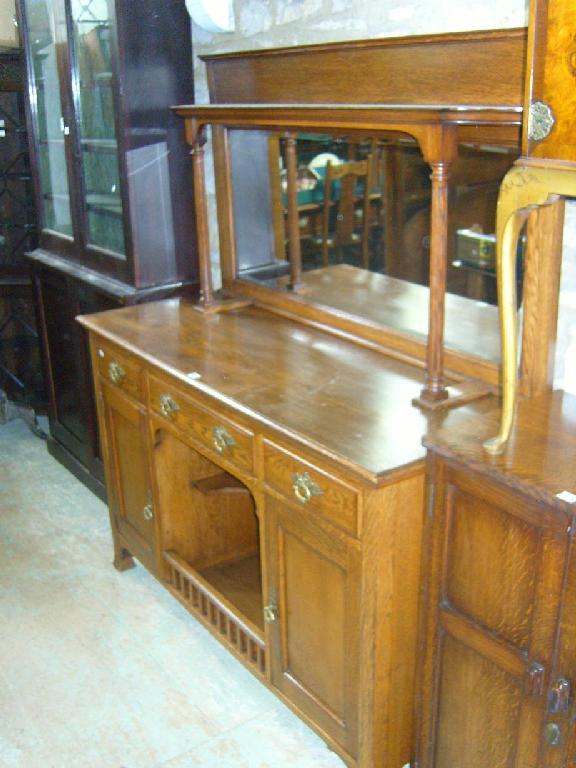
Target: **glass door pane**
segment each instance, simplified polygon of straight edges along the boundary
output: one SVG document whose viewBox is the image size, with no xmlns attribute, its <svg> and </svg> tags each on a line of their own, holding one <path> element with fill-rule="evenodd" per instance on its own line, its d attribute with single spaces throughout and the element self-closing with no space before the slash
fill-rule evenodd
<svg viewBox="0 0 576 768">
<path fill-rule="evenodd" d="M 119 177 L 118 154 L 114 107 L 111 50 L 112 18 L 107 0 L 71 0 L 74 45 L 78 76 L 76 86 L 79 137 L 86 198 L 88 243 L 113 252 L 122 257 L 125 251 Z"/>
<path fill-rule="evenodd" d="M 72 225 L 64 137 L 64 122 L 62 111 L 58 73 L 56 43 L 56 33 L 51 0 L 29 0 L 26 5 L 29 33 L 31 65 L 33 81 L 36 92 L 36 106 L 38 153 L 40 188 L 42 200 L 42 226 L 65 235 L 72 235 Z"/>
</svg>

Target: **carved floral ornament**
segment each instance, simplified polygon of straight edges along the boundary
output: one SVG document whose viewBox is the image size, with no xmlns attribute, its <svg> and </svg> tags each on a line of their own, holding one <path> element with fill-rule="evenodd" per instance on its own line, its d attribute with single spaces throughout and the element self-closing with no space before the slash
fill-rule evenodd
<svg viewBox="0 0 576 768">
<path fill-rule="evenodd" d="M 187 9 L 194 22 L 199 26 L 208 31 L 217 33 L 222 32 L 229 32 L 234 30 L 233 0 L 185 0 Z"/>
</svg>

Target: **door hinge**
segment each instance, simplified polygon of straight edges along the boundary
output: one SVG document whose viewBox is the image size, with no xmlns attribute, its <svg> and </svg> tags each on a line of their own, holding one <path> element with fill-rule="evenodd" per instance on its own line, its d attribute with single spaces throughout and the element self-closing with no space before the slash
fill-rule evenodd
<svg viewBox="0 0 576 768">
<path fill-rule="evenodd" d="M 434 513 L 436 493 L 436 485 L 431 481 L 428 485 L 428 501 L 427 508 L 428 518 L 432 518 Z"/>
<path fill-rule="evenodd" d="M 544 691 L 545 673 L 546 671 L 544 666 L 538 662 L 533 662 L 530 666 L 527 671 L 525 682 L 525 691 L 528 696 L 533 696 L 537 697 L 542 695 Z"/>
</svg>

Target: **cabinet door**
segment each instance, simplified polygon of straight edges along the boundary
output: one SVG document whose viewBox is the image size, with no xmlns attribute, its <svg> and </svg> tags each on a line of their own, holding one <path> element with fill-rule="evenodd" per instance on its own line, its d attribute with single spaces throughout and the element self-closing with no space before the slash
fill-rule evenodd
<svg viewBox="0 0 576 768">
<path fill-rule="evenodd" d="M 459 470 L 440 462 L 436 474 L 430 560 L 428 564 L 427 618 L 428 627 L 422 691 L 424 700 L 421 740 L 421 766 L 440 768 L 525 768 L 540 765 L 548 685 L 552 674 L 555 641 L 567 554 L 569 521 L 564 514 L 466 470 Z"/>
<path fill-rule="evenodd" d="M 114 524 L 129 552 L 140 560 L 155 573 L 155 525 L 149 476 L 145 411 L 143 407 L 123 396 L 102 382 L 103 408 L 107 443 L 106 458 L 106 471 L 110 506 Z"/>
<path fill-rule="evenodd" d="M 268 603 L 265 614 L 269 629 L 272 683 L 306 715 L 350 754 L 355 756 L 357 735 L 358 650 L 360 595 L 360 554 L 357 544 L 336 531 L 329 532 L 312 521 L 309 515 L 269 497 L 266 501 L 266 516 L 269 544 L 268 550 L 269 564 Z"/>
</svg>

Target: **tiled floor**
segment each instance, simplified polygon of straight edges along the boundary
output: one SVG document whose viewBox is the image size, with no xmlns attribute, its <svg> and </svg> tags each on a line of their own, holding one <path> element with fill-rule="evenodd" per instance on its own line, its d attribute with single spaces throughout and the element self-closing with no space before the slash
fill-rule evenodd
<svg viewBox="0 0 576 768">
<path fill-rule="evenodd" d="M 106 507 L 47 454 L 45 444 L 30 433 L 21 420 L 0 426 L 0 768 L 322 768 L 342 768 L 343 762 L 312 732 L 210 637 L 141 566 L 120 575 L 111 566 L 111 551 Z"/>
</svg>

